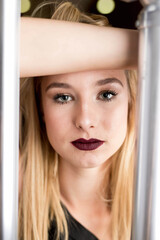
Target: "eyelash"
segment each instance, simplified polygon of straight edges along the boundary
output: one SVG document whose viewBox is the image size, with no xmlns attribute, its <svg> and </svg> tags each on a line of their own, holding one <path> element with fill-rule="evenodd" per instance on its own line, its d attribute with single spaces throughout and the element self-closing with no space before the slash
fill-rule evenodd
<svg viewBox="0 0 160 240">
<path fill-rule="evenodd" d="M 99 96 L 99 99 L 101 99 L 101 100 L 109 102 L 113 100 L 114 96 L 115 98 L 118 93 L 114 91 L 110 90 L 106 90 L 101 92 L 100 92 Z M 107 94 L 107 96 L 110 95 L 112 95 L 111 98 L 102 98 L 104 99 L 101 98 L 100 97 L 101 96 L 103 95 L 101 94 Z"/>
<path fill-rule="evenodd" d="M 67 94 L 56 94 L 53 98 L 54 101 L 59 104 L 66 104 L 74 99 L 71 95 Z M 72 100 L 66 101 L 63 99 L 62 101 L 62 97 L 68 97 L 72 98 Z M 61 97 L 61 101 L 60 99 Z"/>
<path fill-rule="evenodd" d="M 74 100 L 74 97 L 68 94 L 59 93 L 57 94 L 53 97 L 54 102 L 56 102 L 58 104 L 66 104 Z M 113 99 L 118 93 L 114 91 L 110 90 L 106 90 L 101 92 L 98 94 L 98 99 L 102 100 L 103 101 L 109 102 L 113 100 Z M 112 95 L 111 98 L 107 98 L 107 97 L 105 98 L 104 96 L 102 97 L 103 94 Z M 70 100 L 66 100 L 61 98 L 63 97 L 67 97 L 72 99 Z"/>
</svg>

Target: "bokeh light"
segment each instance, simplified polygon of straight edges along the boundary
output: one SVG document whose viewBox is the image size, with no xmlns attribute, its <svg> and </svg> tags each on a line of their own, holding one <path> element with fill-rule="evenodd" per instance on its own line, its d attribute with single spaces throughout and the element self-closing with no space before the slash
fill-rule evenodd
<svg viewBox="0 0 160 240">
<path fill-rule="evenodd" d="M 115 4 L 114 0 L 98 0 L 97 3 L 96 7 L 97 7 L 98 12 L 100 12 L 102 14 L 107 14 L 111 13 L 114 9 L 115 8 Z"/>
<path fill-rule="evenodd" d="M 30 0 L 21 0 L 21 13 L 24 13 L 29 11 L 31 6 L 31 4 Z"/>
</svg>

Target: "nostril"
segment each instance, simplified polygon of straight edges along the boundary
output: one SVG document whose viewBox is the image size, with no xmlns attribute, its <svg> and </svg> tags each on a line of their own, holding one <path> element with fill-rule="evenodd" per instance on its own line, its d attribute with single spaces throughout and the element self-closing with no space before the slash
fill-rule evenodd
<svg viewBox="0 0 160 240">
<path fill-rule="evenodd" d="M 82 129 L 82 126 L 81 125 L 76 123 L 77 124 L 75 124 L 78 129 Z"/>
<path fill-rule="evenodd" d="M 83 125 L 83 123 L 81 124 L 74 124 L 77 126 L 75 127 L 79 129 L 83 129 L 86 130 L 84 129 L 94 128 L 94 126 L 92 125 L 88 125 L 86 124 L 85 126 L 85 122 Z"/>
</svg>

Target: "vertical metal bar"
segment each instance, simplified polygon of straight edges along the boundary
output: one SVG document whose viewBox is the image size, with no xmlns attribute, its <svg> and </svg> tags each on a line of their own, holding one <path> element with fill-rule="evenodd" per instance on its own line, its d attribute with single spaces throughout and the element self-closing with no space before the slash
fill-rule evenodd
<svg viewBox="0 0 160 240">
<path fill-rule="evenodd" d="M 139 126 L 137 152 L 138 158 L 136 166 L 134 207 L 133 210 L 133 217 L 132 240 L 160 240 L 160 226 L 159 228 L 160 220 L 160 1 L 150 2 L 149 0 L 140 15 L 139 21 L 140 37 L 139 53 L 140 51 L 139 68 L 140 94 L 139 121 L 138 122 Z"/>
<path fill-rule="evenodd" d="M 0 192 L 0 239 L 5 240 L 17 240 L 18 218 L 18 131 L 19 119 L 18 115 L 19 111 L 19 81 L 18 77 L 19 73 L 18 66 L 18 52 L 19 26 L 20 4 L 19 0 L 1 0 L 0 3 Z"/>
</svg>

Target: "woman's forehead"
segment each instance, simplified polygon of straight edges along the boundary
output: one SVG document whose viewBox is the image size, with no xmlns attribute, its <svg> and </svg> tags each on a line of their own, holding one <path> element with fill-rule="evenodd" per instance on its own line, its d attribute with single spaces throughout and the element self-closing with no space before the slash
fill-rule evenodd
<svg viewBox="0 0 160 240">
<path fill-rule="evenodd" d="M 77 84 L 82 84 L 82 82 L 86 82 L 90 84 L 94 84 L 94 82 L 96 82 L 100 80 L 109 79 L 116 79 L 120 81 L 124 85 L 126 81 L 125 72 L 124 70 L 100 70 L 96 71 L 87 71 L 71 73 L 62 74 L 56 75 L 46 76 L 42 78 L 42 83 L 44 87 L 52 82 L 61 82 Z"/>
</svg>

